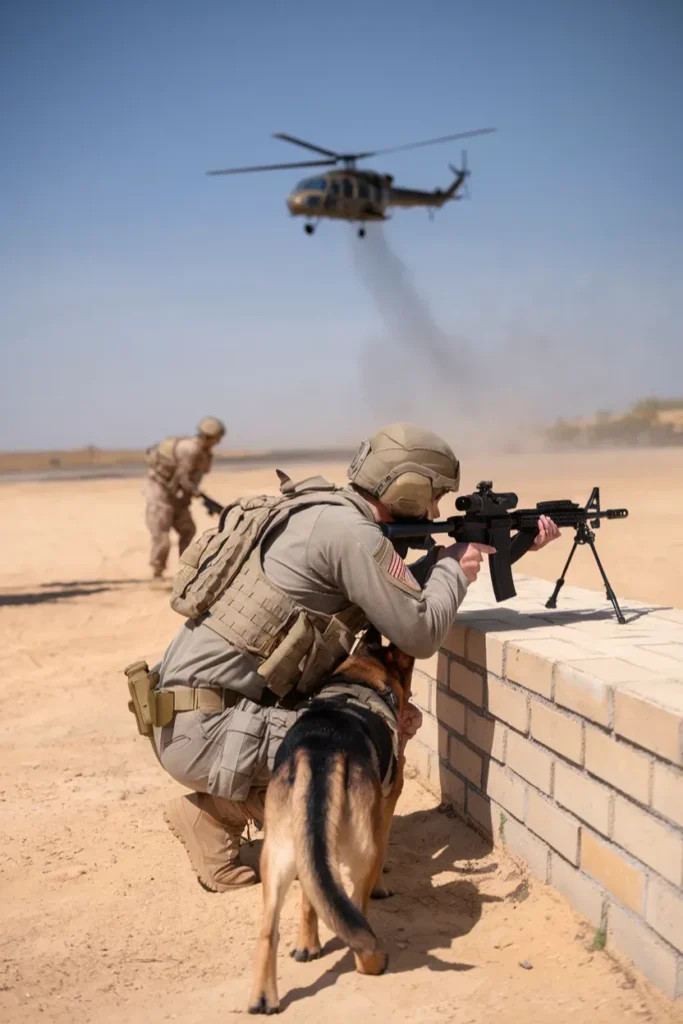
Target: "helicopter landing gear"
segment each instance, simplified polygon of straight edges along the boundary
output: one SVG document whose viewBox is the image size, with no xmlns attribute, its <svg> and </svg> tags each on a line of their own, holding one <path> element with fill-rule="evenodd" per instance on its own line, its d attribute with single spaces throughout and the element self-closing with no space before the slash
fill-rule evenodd
<svg viewBox="0 0 683 1024">
<path fill-rule="evenodd" d="M 357 232 L 358 237 L 362 239 L 366 236 L 366 229 L 362 227 L 360 227 Z"/>
</svg>

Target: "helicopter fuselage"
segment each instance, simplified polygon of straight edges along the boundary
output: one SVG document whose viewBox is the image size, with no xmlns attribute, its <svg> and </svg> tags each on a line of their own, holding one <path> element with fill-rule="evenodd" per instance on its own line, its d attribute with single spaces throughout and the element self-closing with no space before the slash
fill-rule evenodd
<svg viewBox="0 0 683 1024">
<path fill-rule="evenodd" d="M 303 180 L 292 191 L 285 201 L 292 216 L 303 216 L 312 220 L 323 218 L 340 219 L 355 222 L 385 220 L 388 207 L 441 207 L 445 202 L 456 198 L 455 189 L 429 191 L 395 187 L 392 176 L 369 171 L 348 168 L 326 172 Z"/>
</svg>

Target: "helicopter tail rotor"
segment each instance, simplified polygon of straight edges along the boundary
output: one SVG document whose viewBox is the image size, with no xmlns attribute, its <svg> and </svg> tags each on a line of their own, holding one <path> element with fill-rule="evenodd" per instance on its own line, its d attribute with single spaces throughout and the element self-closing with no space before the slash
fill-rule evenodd
<svg viewBox="0 0 683 1024">
<path fill-rule="evenodd" d="M 467 150 L 462 150 L 462 166 L 458 169 L 453 164 L 449 164 L 449 168 L 455 179 L 451 194 L 456 198 L 461 198 L 457 193 L 460 186 L 463 186 L 462 198 L 470 198 L 467 182 L 467 178 L 471 175 L 467 163 Z"/>
</svg>

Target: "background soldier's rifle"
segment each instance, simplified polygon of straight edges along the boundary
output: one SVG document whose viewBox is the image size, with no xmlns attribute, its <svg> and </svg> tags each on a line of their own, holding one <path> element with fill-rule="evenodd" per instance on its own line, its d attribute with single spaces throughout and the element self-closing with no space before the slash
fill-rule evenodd
<svg viewBox="0 0 683 1024">
<path fill-rule="evenodd" d="M 221 504 L 208 496 L 202 492 L 199 492 L 199 497 L 202 501 L 207 512 L 211 515 L 220 515 L 223 508 Z"/>
</svg>

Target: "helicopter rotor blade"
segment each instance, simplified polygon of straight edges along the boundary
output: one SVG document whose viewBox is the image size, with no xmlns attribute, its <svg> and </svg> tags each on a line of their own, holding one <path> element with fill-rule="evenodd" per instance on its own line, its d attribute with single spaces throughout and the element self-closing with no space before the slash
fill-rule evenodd
<svg viewBox="0 0 683 1024">
<path fill-rule="evenodd" d="M 284 133 L 273 133 L 273 137 L 277 138 L 322 154 L 331 157 L 338 158 L 339 155 L 335 152 L 330 150 L 305 141 Z"/>
<path fill-rule="evenodd" d="M 442 137 L 432 139 L 379 150 L 370 152 L 359 153 L 354 155 L 354 159 L 361 159 L 427 146 L 440 143 L 492 133 L 497 129 L 487 128 L 458 133 Z"/>
<path fill-rule="evenodd" d="M 286 169 L 315 167 L 322 166 L 334 166 L 338 161 L 330 159 L 330 160 L 311 161 L 265 165 L 260 165 L 226 169 L 210 170 L 205 173 L 208 175 L 223 175 L 258 172 L 264 171 Z"/>
</svg>

